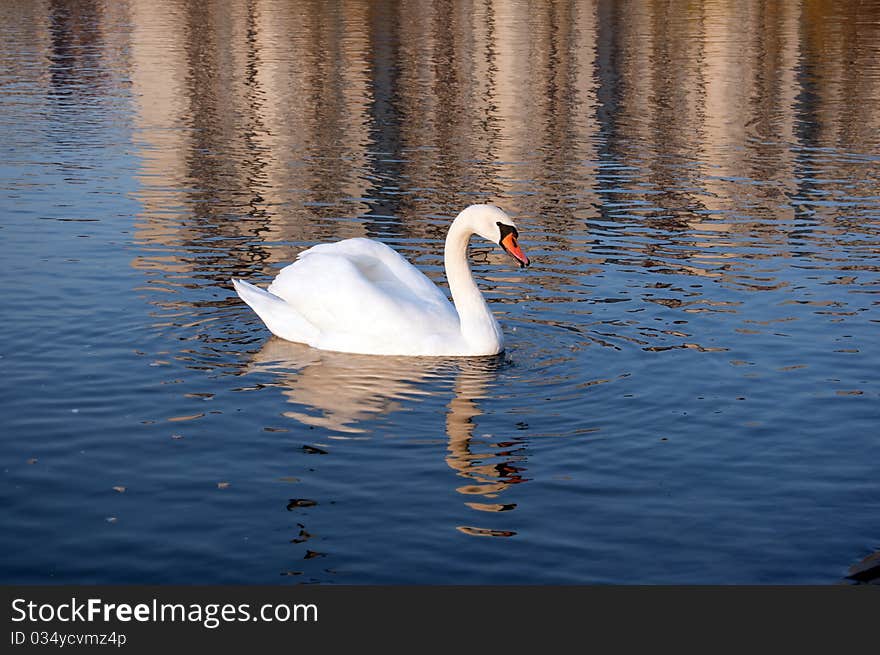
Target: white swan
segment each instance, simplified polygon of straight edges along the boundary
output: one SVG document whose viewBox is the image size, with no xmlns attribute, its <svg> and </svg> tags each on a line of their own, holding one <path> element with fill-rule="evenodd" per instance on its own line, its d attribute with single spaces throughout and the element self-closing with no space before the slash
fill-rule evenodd
<svg viewBox="0 0 880 655">
<path fill-rule="evenodd" d="M 259 316 L 272 333 L 286 340 L 303 343 L 319 349 L 362 354 L 422 356 L 477 356 L 497 354 L 503 350 L 502 332 L 473 279 L 467 259 L 467 247 L 472 233 L 498 244 L 524 267 L 530 262 L 517 243 L 518 233 L 511 218 L 498 207 L 483 204 L 469 206 L 459 214 L 449 228 L 444 249 L 445 268 L 454 307 L 439 288 L 395 250 L 382 243 L 364 238 L 353 238 L 330 244 L 320 244 L 300 253 L 296 262 L 282 269 L 266 291 L 242 280 L 232 279 L 236 292 Z"/>
</svg>

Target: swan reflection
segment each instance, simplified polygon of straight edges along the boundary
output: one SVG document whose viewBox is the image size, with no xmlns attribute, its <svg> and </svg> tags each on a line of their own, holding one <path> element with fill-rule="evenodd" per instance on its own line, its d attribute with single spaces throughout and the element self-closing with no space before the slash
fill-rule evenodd
<svg viewBox="0 0 880 655">
<path fill-rule="evenodd" d="M 406 403 L 437 392 L 438 382 L 442 390 L 445 381 L 453 380 L 452 397 L 446 406 L 445 427 L 447 446 L 445 463 L 466 481 L 455 490 L 469 498 L 466 506 L 478 511 L 501 512 L 515 509 L 515 503 L 504 503 L 500 496 L 509 486 L 526 481 L 519 439 L 498 440 L 491 434 L 475 435 L 476 421 L 483 413 L 482 405 L 489 404 L 500 370 L 504 365 L 503 356 L 485 358 L 426 358 L 365 356 L 323 351 L 273 337 L 252 358 L 247 367 L 247 373 L 270 372 L 276 376 L 276 384 L 296 409 L 285 411 L 283 415 L 304 424 L 335 432 L 337 438 L 354 438 L 372 431 L 371 422 L 382 416 L 404 409 Z M 512 536 L 511 531 L 459 526 L 461 532 L 480 536 Z"/>
<path fill-rule="evenodd" d="M 442 364 L 435 360 L 425 361 L 409 358 L 364 356 L 318 350 L 272 336 L 252 358 L 247 372 L 273 372 L 277 377 L 277 384 L 290 402 L 299 408 L 283 412 L 284 416 L 308 425 L 348 435 L 365 433 L 370 430 L 363 425 L 373 419 L 400 409 L 402 400 L 430 393 L 419 385 L 444 372 Z"/>
</svg>

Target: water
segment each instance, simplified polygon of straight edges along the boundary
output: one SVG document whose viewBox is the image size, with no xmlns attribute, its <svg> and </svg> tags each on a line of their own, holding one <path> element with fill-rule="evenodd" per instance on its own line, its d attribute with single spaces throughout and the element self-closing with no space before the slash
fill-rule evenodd
<svg viewBox="0 0 880 655">
<path fill-rule="evenodd" d="M 880 543 L 878 276 L 880 259 L 880 7 L 869 3 L 562 2 L 364 3 L 210 2 L 5 2 L 0 9 L 0 187 L 2 411 L 0 577 L 3 582 L 150 583 L 834 583 Z M 355 236 L 377 237 L 401 251 L 441 286 L 444 230 L 459 209 L 475 201 L 493 201 L 515 216 L 532 267 L 521 272 L 497 247 L 473 241 L 472 267 L 506 334 L 507 352 L 484 360 L 371 358 L 324 353 L 274 339 L 229 287 L 232 275 L 263 284 L 311 244 Z"/>
</svg>

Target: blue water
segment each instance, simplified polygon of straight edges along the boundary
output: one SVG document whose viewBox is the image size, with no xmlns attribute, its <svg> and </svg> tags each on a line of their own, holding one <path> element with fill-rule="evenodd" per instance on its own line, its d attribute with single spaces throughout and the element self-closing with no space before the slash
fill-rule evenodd
<svg viewBox="0 0 880 655">
<path fill-rule="evenodd" d="M 0 9 L 0 242 L 3 260 L 0 333 L 0 508 L 0 580 L 7 583 L 837 583 L 852 564 L 880 547 L 880 382 L 880 63 L 880 13 L 866 4 L 662 3 L 317 3 L 200 3 L 124 1 L 9 3 Z M 446 226 L 464 205 L 492 201 L 514 216 L 532 266 L 520 271 L 491 243 L 472 242 L 471 266 L 506 335 L 507 351 L 492 359 L 376 358 L 321 352 L 274 338 L 230 288 L 233 275 L 264 285 L 299 252 L 315 243 L 366 235 L 396 247 L 443 288 L 442 249 Z"/>
</svg>

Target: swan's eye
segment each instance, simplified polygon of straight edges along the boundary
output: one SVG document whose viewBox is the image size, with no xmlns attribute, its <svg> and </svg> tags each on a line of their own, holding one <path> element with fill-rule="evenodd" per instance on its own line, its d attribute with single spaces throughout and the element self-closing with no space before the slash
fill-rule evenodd
<svg viewBox="0 0 880 655">
<path fill-rule="evenodd" d="M 496 223 L 500 231 L 500 235 L 499 244 L 503 245 L 502 243 L 511 233 L 514 237 L 518 237 L 518 232 L 516 228 L 510 225 L 500 222 Z"/>
</svg>

